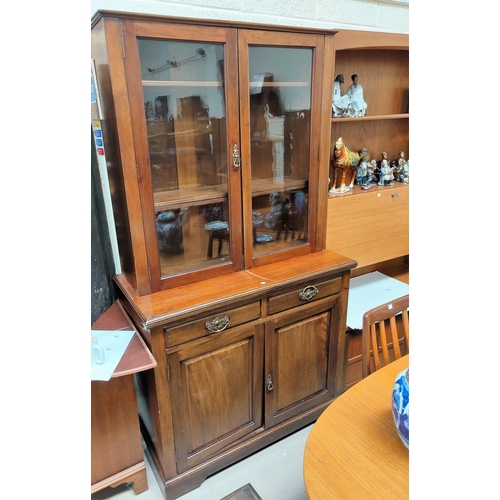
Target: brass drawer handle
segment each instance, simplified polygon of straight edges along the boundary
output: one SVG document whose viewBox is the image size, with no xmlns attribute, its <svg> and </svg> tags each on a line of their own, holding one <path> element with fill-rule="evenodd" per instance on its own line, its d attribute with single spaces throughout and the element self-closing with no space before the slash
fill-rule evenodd
<svg viewBox="0 0 500 500">
<path fill-rule="evenodd" d="M 314 297 L 319 293 L 319 289 L 314 286 L 306 286 L 299 294 L 299 298 L 302 300 L 307 301 L 311 300 Z"/>
<path fill-rule="evenodd" d="M 220 332 L 227 328 L 228 327 L 230 318 L 226 315 L 222 318 L 217 317 L 212 320 L 205 323 L 205 328 L 210 331 L 216 333 Z"/>
</svg>

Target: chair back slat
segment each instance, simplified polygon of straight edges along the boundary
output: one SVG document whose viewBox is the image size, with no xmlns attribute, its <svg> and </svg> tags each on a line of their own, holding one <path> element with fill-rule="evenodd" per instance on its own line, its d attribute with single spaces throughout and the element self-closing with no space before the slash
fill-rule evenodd
<svg viewBox="0 0 500 500">
<path fill-rule="evenodd" d="M 401 355 L 399 344 L 398 332 L 397 331 L 396 320 L 395 316 L 392 316 L 389 320 L 390 328 L 392 336 L 393 347 L 396 359 L 400 359 Z"/>
<path fill-rule="evenodd" d="M 407 309 L 402 311 L 402 316 L 404 333 L 408 347 L 409 345 L 409 317 Z"/>
<path fill-rule="evenodd" d="M 405 354 L 409 352 L 409 294 L 366 311 L 363 316 L 362 333 L 362 374 L 363 378 L 387 364 L 401 357 L 402 353 L 400 346 L 400 332 L 402 326 L 402 339 L 405 346 Z M 393 355 L 393 359 L 391 359 L 391 351 Z"/>
<path fill-rule="evenodd" d="M 378 345 L 377 338 L 377 334 L 376 325 L 375 323 L 370 325 L 371 331 L 371 336 L 370 334 L 372 344 L 373 354 L 373 359 L 375 367 L 375 370 L 378 370 L 381 366 L 380 362 Z"/>
<path fill-rule="evenodd" d="M 389 353 L 388 350 L 387 337 L 385 325 L 385 320 L 382 320 L 378 322 L 379 332 L 379 339 L 382 350 L 384 365 L 388 364 L 390 361 Z"/>
</svg>

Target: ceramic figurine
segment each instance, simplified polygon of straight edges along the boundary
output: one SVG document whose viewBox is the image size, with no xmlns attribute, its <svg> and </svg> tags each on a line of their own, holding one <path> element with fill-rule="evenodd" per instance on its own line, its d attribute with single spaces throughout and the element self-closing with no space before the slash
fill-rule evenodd
<svg viewBox="0 0 500 500">
<path fill-rule="evenodd" d="M 359 152 L 361 160 L 358 166 L 357 170 L 355 183 L 359 185 L 364 189 L 369 189 L 377 183 L 377 179 L 374 173 L 372 166 L 370 162 L 370 157 L 369 152 L 367 148 L 364 148 Z"/>
<path fill-rule="evenodd" d="M 377 185 L 384 186 L 394 186 L 393 178 L 394 180 L 393 171 L 394 167 L 391 168 L 387 159 L 387 153 L 383 151 L 382 158 L 380 164 L 380 169 L 381 175 Z"/>
<path fill-rule="evenodd" d="M 332 107 L 333 117 L 343 117 L 348 116 L 351 105 L 351 101 L 348 95 L 341 96 L 341 86 L 344 82 L 344 78 L 342 74 L 339 74 L 335 79 L 333 89 Z"/>
<path fill-rule="evenodd" d="M 351 103 L 351 107 L 349 111 L 349 116 L 358 117 L 365 116 L 367 104 L 364 100 L 363 89 L 362 85 L 358 83 L 358 77 L 356 73 L 351 76 L 352 84 L 348 89 L 346 94 L 350 99 Z"/>
<path fill-rule="evenodd" d="M 408 159 L 405 164 L 404 167 L 404 181 L 403 179 L 404 184 L 409 184 L 409 159 Z"/>
<path fill-rule="evenodd" d="M 406 163 L 406 161 L 404 157 L 404 152 L 400 151 L 397 159 L 391 161 L 391 165 L 393 168 L 393 173 L 395 181 L 404 182 L 404 167 Z"/>
<path fill-rule="evenodd" d="M 339 137 L 335 144 L 333 157 L 331 161 L 334 177 L 333 184 L 330 190 L 330 193 L 342 194 L 349 192 L 353 189 L 354 182 L 356 175 L 357 167 L 360 160 L 360 155 L 357 153 L 352 151 L 344 145 L 342 137 Z M 352 173 L 350 185 L 347 187 L 345 186 L 346 174 L 348 169 L 351 169 Z M 342 170 L 340 186 L 337 188 L 336 186 L 339 168 Z"/>
</svg>

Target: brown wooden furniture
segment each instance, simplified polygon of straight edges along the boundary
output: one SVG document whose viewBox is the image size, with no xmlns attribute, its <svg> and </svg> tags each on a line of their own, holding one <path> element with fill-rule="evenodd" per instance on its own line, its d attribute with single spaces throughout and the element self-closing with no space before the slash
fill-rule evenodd
<svg viewBox="0 0 500 500">
<path fill-rule="evenodd" d="M 257 493 L 250 483 L 245 485 L 222 499 L 220 500 L 263 500 Z"/>
<path fill-rule="evenodd" d="M 335 31 L 189 19 L 100 11 L 92 18 L 92 49 L 101 113 L 101 123 L 123 276 L 140 296 L 321 251 L 325 248 L 325 241 L 332 85 L 333 42 Z M 208 245 L 215 223 L 225 224 L 227 242 L 216 255 Z"/>
<path fill-rule="evenodd" d="M 395 109 L 404 105 L 405 79 L 397 90 L 394 82 L 407 66 L 404 57 L 394 59 L 394 39 L 389 37 L 391 47 L 381 52 L 365 50 L 366 34 L 342 35 L 337 45 L 335 31 L 102 11 L 92 18 L 92 50 L 99 96 L 100 118 L 120 256 L 121 273 L 115 277 L 124 306 L 157 360 L 157 368 L 137 376 L 142 431 L 160 484 L 170 500 L 198 486 L 207 476 L 313 421 L 345 387 L 345 319 L 350 272 L 358 263 L 346 253 L 326 249 L 330 229 L 328 187 L 332 140 L 341 129 L 348 146 L 355 147 L 362 130 L 371 130 L 368 146 L 378 151 L 377 133 L 404 138 L 408 120 L 407 110 Z M 354 63 L 374 117 L 338 122 L 330 118 L 334 70 L 342 67 L 342 54 Z M 381 77 L 371 88 L 361 66 L 372 68 L 379 65 Z M 389 100 L 379 96 L 382 87 L 392 96 Z M 406 148 L 394 139 L 394 147 Z"/>
<path fill-rule="evenodd" d="M 381 305 L 370 310 L 363 315 L 362 334 L 362 374 L 363 378 L 396 359 L 401 358 L 401 353 L 400 342 L 405 341 L 403 353 L 409 353 L 409 317 L 408 313 L 409 303 L 409 294 Z M 401 328 L 397 328 L 396 318 L 400 318 L 401 324 Z M 380 358 L 380 352 L 382 353 L 383 363 Z M 388 348 L 392 348 L 391 355 Z"/>
<path fill-rule="evenodd" d="M 334 75 L 343 74 L 346 82 L 350 82 L 350 74 L 357 74 L 364 91 L 364 99 L 368 105 L 365 116 L 354 118 L 331 118 L 331 155 L 336 140 L 342 136 L 345 145 L 355 152 L 367 147 L 371 159 L 380 160 L 382 152 L 387 152 L 389 160 L 396 159 L 400 151 L 404 151 L 406 160 L 410 158 L 409 143 L 409 35 L 340 30 L 334 38 L 335 52 Z M 377 186 L 365 191 L 355 184 L 353 193 L 328 198 L 327 236 L 326 247 L 331 250 L 354 258 L 358 263 L 356 275 L 374 270 L 380 270 L 379 264 L 409 255 L 409 186 L 395 181 L 393 186 Z"/>
<path fill-rule="evenodd" d="M 159 363 L 155 369 L 138 375 L 139 405 L 143 436 L 160 485 L 169 499 L 178 497 L 199 486 L 207 476 L 314 421 L 343 387 L 345 336 L 345 321 L 349 272 L 356 262 L 331 252 L 325 251 L 177 288 L 174 293 L 165 291 L 139 297 L 124 279 L 116 277 L 127 303 L 127 309 Z"/>
<path fill-rule="evenodd" d="M 92 56 L 95 64 L 103 133 L 122 272 L 115 277 L 123 304 L 158 363 L 155 369 L 136 375 L 141 428 L 157 479 L 169 500 L 198 487 L 207 476 L 315 420 L 344 387 L 345 322 L 350 271 L 357 261 L 325 249 L 331 114 L 334 31 L 98 11 L 92 21 Z M 212 247 L 225 229 L 216 253 Z"/>
<path fill-rule="evenodd" d="M 399 437 L 393 420 L 391 404 L 391 394 L 396 375 L 409 366 L 409 357 L 405 356 L 375 372 L 351 388 L 334 401 L 322 414 L 312 428 L 306 443 L 304 458 L 304 479 L 308 500 L 324 500 L 331 497 L 340 500 L 361 500 L 390 499 L 399 500 L 409 497 L 409 453 Z"/>
<path fill-rule="evenodd" d="M 346 345 L 344 366 L 346 371 L 344 379 L 345 383 L 344 390 L 349 388 L 363 378 L 362 373 L 362 329 L 356 330 L 347 329 L 345 341 Z M 384 274 L 407 284 L 409 284 L 409 278 L 408 265 L 405 265 L 403 259 L 396 259 L 396 260 L 379 264 L 371 269 L 370 272 L 378 270 Z M 401 347 L 404 348 L 402 333 L 401 330 L 400 343 Z M 356 273 L 356 269 L 351 270 L 351 278 Z M 388 350 L 391 351 L 392 347 L 391 345 Z M 399 320 L 397 323 L 399 328 Z"/>
<path fill-rule="evenodd" d="M 157 364 L 140 336 L 136 331 L 118 365 L 109 381 L 91 381 L 91 494 L 108 486 L 115 487 L 122 483 L 135 483 L 134 492 L 138 495 L 148 489 L 147 480 L 134 385 L 134 373 L 154 368 Z M 118 300 L 91 326 L 92 330 L 136 330 L 124 310 Z"/>
</svg>

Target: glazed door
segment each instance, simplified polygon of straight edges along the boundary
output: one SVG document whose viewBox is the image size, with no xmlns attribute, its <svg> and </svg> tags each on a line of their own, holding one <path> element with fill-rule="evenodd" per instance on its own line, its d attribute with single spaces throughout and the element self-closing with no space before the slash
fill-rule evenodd
<svg viewBox="0 0 500 500">
<path fill-rule="evenodd" d="M 224 448 L 236 444 L 247 436 L 263 426 L 262 409 L 263 385 L 263 351 L 264 331 L 262 323 L 255 326 L 244 326 L 210 336 L 187 344 L 167 356 L 168 369 L 170 376 L 171 397 L 178 473 L 182 472 L 215 456 Z"/>
<path fill-rule="evenodd" d="M 241 135 L 243 190 L 245 267 L 249 268 L 310 252 L 315 242 L 317 200 L 308 195 L 315 192 L 318 180 L 319 136 L 313 134 L 313 130 L 319 130 L 319 97 L 321 93 L 321 65 L 324 40 L 322 36 L 240 30 L 238 36 L 239 52 Z"/>
<path fill-rule="evenodd" d="M 242 266 L 241 237 L 241 192 L 239 162 L 239 121 L 238 116 L 236 30 L 164 23 L 127 21 L 123 24 L 127 79 L 135 146 L 140 208 L 143 217 L 144 235 L 151 282 L 154 291 L 240 270 Z"/>
<path fill-rule="evenodd" d="M 340 300 L 340 294 L 286 312 L 275 315 L 272 320 L 266 323 L 265 341 L 266 345 L 265 360 L 265 427 L 269 428 L 304 412 L 334 397 L 335 389 L 335 367 Z"/>
</svg>

